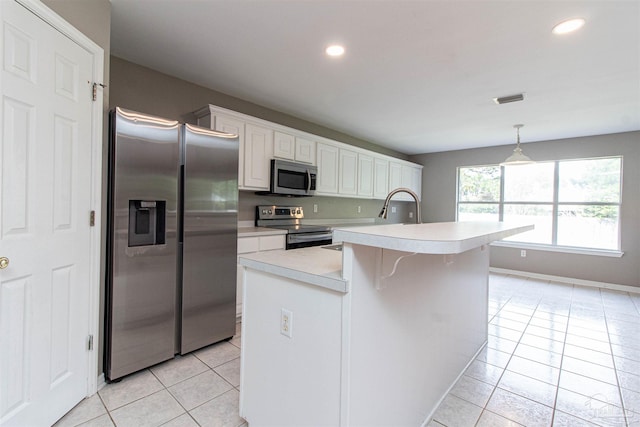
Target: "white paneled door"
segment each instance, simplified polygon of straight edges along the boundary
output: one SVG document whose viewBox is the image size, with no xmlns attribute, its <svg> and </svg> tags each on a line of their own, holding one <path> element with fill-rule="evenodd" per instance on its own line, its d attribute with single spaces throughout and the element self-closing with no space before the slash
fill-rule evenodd
<svg viewBox="0 0 640 427">
<path fill-rule="evenodd" d="M 91 231 L 89 222 L 92 196 L 92 89 L 94 63 L 92 54 L 14 1 L 0 0 L 2 74 L 1 78 L 0 201 L 0 255 L 9 262 L 0 272 L 0 425 L 47 426 L 53 423 L 87 395 L 90 360 L 87 344 L 90 329 L 91 291 Z"/>
</svg>

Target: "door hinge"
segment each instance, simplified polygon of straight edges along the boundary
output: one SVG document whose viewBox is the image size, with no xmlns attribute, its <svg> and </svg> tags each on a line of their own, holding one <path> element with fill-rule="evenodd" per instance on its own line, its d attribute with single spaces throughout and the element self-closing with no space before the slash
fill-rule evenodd
<svg viewBox="0 0 640 427">
<path fill-rule="evenodd" d="M 107 86 L 103 84 L 94 82 L 92 86 L 92 100 L 95 101 L 97 100 L 97 87 L 99 86 L 103 88 L 106 88 Z"/>
<path fill-rule="evenodd" d="M 93 335 L 89 335 L 88 337 L 87 344 L 87 349 L 90 351 L 94 350 L 93 349 Z"/>
<path fill-rule="evenodd" d="M 90 213 L 90 225 L 91 227 L 95 226 L 95 210 L 92 210 Z"/>
</svg>

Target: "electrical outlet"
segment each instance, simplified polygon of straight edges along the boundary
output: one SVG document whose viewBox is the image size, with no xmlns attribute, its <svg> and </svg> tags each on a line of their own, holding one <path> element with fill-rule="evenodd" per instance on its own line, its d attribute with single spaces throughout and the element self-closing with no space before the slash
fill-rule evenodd
<svg viewBox="0 0 640 427">
<path fill-rule="evenodd" d="M 527 256 L 526 251 L 527 250 L 521 250 L 520 256 L 524 258 L 525 257 Z"/>
<path fill-rule="evenodd" d="M 318 206 L 319 205 L 315 204 L 313 206 L 313 212 L 316 213 L 318 212 Z"/>
<path fill-rule="evenodd" d="M 409 217 L 410 219 L 413 218 L 413 214 L 414 215 L 412 211 L 409 212 Z"/>
<path fill-rule="evenodd" d="M 396 213 L 396 208 L 397 207 L 393 206 L 391 208 L 391 213 Z"/>
<path fill-rule="evenodd" d="M 361 206 L 357 206 L 357 213 L 361 213 Z"/>
<path fill-rule="evenodd" d="M 288 337 L 288 338 L 292 338 L 292 325 L 293 315 L 291 311 L 283 308 L 281 310 L 280 329 L 280 333 Z"/>
</svg>

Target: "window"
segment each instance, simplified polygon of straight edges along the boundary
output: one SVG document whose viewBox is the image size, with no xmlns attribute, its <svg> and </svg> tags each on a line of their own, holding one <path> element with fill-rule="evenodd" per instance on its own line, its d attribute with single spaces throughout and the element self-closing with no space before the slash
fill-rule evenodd
<svg viewBox="0 0 640 427">
<path fill-rule="evenodd" d="M 516 221 L 536 224 L 534 230 L 514 236 L 505 240 L 545 245 L 610 250 L 620 250 L 620 221 L 622 157 L 602 158 L 540 162 L 529 165 L 509 166 L 488 165 L 458 168 L 457 221 Z"/>
</svg>

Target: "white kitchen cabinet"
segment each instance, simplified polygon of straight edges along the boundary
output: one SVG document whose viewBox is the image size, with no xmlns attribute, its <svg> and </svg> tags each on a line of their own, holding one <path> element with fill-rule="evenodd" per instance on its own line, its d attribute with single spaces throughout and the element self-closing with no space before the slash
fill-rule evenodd
<svg viewBox="0 0 640 427">
<path fill-rule="evenodd" d="M 240 190 L 268 190 L 270 182 L 270 162 L 272 158 L 277 158 L 315 165 L 318 167 L 316 195 L 325 196 L 384 199 L 390 190 L 400 187 L 410 188 L 420 196 L 421 184 L 422 166 L 409 162 L 311 134 L 213 105 L 209 105 L 194 112 L 199 125 L 225 132 L 237 134 L 239 138 L 239 171 L 238 182 Z M 413 201 L 408 194 L 400 193 L 393 200 Z"/>
<path fill-rule="evenodd" d="M 374 158 L 373 185 L 373 198 L 378 199 L 385 199 L 389 191 L 389 161 L 378 157 Z"/>
<path fill-rule="evenodd" d="M 389 192 L 397 188 L 402 187 L 402 166 L 399 162 L 389 161 L 389 179 L 388 192 Z M 403 194 L 399 194 L 394 198 L 400 199 Z"/>
<path fill-rule="evenodd" d="M 296 149 L 295 148 L 295 136 L 285 133 L 276 131 L 274 134 L 274 151 L 273 153 L 274 157 L 290 160 L 295 160 Z"/>
<path fill-rule="evenodd" d="M 275 235 L 267 235 L 255 236 L 255 235 L 243 237 L 239 235 L 237 241 L 237 251 L 238 255 L 272 250 L 285 249 L 286 243 L 286 235 L 282 234 Z M 244 275 L 244 269 L 238 262 L 237 267 L 237 283 L 236 306 L 236 317 L 239 318 L 242 316 L 242 302 Z"/>
<path fill-rule="evenodd" d="M 410 166 L 411 172 L 410 177 L 411 175 L 410 182 L 410 187 L 418 196 L 421 201 L 421 195 L 422 173 L 422 167 L 418 167 Z"/>
<path fill-rule="evenodd" d="M 421 200 L 421 168 L 415 167 L 406 164 L 402 164 L 402 172 L 401 174 L 402 178 L 401 182 L 402 186 L 410 189 L 416 193 Z M 413 199 L 409 196 L 407 200 L 413 201 Z"/>
<path fill-rule="evenodd" d="M 316 145 L 315 141 L 299 137 L 295 137 L 295 160 L 299 162 L 308 163 L 314 165 L 316 164 Z"/>
<path fill-rule="evenodd" d="M 329 195 L 336 195 L 338 192 L 339 149 L 337 146 L 319 142 L 317 145 L 317 154 L 316 158 L 318 170 L 316 189 L 316 194 L 320 195 L 324 194 Z"/>
<path fill-rule="evenodd" d="M 222 113 L 215 106 L 208 106 L 195 112 L 198 125 L 211 128 L 219 131 L 238 135 L 239 141 L 238 184 L 239 189 L 258 190 L 268 190 L 269 186 L 270 161 L 273 157 L 274 143 L 274 131 L 267 127 L 248 122 L 237 116 L 232 111 L 228 114 Z"/>
<path fill-rule="evenodd" d="M 408 188 L 415 192 L 418 196 L 420 200 L 421 197 L 421 184 L 422 168 L 418 165 L 412 166 L 414 165 L 391 161 L 389 163 L 389 186 L 388 191 L 391 191 L 397 188 L 402 187 Z M 405 193 L 399 193 L 393 197 L 393 200 L 413 201 L 413 198 L 409 195 Z"/>
<path fill-rule="evenodd" d="M 316 152 L 315 141 L 295 136 L 287 133 L 276 131 L 274 134 L 274 157 L 299 162 L 311 164 L 315 165 Z"/>
<path fill-rule="evenodd" d="M 268 190 L 270 185 L 270 161 L 273 156 L 273 130 L 268 128 L 248 123 L 245 126 L 244 163 L 244 188 L 260 190 Z"/>
<path fill-rule="evenodd" d="M 338 193 L 342 195 L 357 195 L 358 190 L 357 186 L 358 182 L 358 154 L 357 152 L 345 149 L 339 149 L 339 175 L 338 179 L 339 185 Z"/>
<path fill-rule="evenodd" d="M 374 158 L 368 154 L 358 153 L 358 166 L 357 170 L 358 176 L 358 186 L 357 190 L 358 196 L 366 197 L 370 198 L 373 197 L 374 187 L 373 189 L 374 173 Z"/>
</svg>

